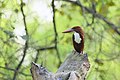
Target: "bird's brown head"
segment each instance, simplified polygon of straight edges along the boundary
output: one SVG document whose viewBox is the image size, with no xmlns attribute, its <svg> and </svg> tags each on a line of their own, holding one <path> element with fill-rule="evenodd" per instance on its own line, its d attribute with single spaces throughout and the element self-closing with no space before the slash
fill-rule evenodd
<svg viewBox="0 0 120 80">
<path fill-rule="evenodd" d="M 79 26 L 75 26 L 69 29 L 64 31 L 63 33 L 65 33 L 76 32 L 80 34 L 84 37 L 84 33 L 81 27 Z"/>
</svg>

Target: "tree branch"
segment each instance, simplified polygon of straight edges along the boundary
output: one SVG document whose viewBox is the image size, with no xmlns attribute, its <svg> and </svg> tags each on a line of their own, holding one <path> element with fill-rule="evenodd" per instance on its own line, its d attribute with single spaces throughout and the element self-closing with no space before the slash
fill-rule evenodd
<svg viewBox="0 0 120 80">
<path fill-rule="evenodd" d="M 55 49 L 55 46 L 50 46 L 52 47 L 45 47 L 36 49 L 36 50 L 41 51 L 48 50 Z"/>
<path fill-rule="evenodd" d="M 52 47 L 48 47 L 36 48 L 37 53 L 34 61 L 36 63 L 38 59 L 40 52 L 40 51 L 51 50 L 55 49 L 55 46 L 50 46 Z"/>
<path fill-rule="evenodd" d="M 109 21 L 103 16 L 100 14 L 96 12 L 92 9 L 88 8 L 87 7 L 82 5 L 80 1 L 78 3 L 78 1 L 64 0 L 54 0 L 57 1 L 62 1 L 69 2 L 78 6 L 79 6 L 86 11 L 91 14 L 95 17 L 101 19 L 102 20 L 112 28 L 116 33 L 120 35 L 120 31 L 117 29 L 120 28 L 120 26 L 116 26 L 116 25 Z"/>
<path fill-rule="evenodd" d="M 57 38 L 58 36 L 56 28 L 55 15 L 55 9 L 54 0 L 52 0 L 52 4 L 53 14 L 53 23 L 55 35 L 55 40 L 54 38 L 55 43 L 55 47 L 58 59 L 59 59 L 59 64 L 58 67 L 61 63 L 61 59 L 60 56 L 57 45 Z"/>
<path fill-rule="evenodd" d="M 6 67 L 0 66 L 0 68 L 9 70 L 15 72 L 15 69 L 10 68 Z M 19 73 L 26 76 L 30 76 L 32 75 L 21 72 L 18 71 L 18 73 Z"/>
<path fill-rule="evenodd" d="M 24 25 L 26 33 L 27 38 L 28 36 L 27 40 L 26 40 L 23 52 L 23 55 L 21 60 L 16 68 L 14 73 L 13 80 L 16 80 L 16 77 L 21 66 L 25 58 L 27 52 L 28 46 L 28 37 L 29 39 L 28 34 L 27 26 L 26 21 L 26 20 L 23 8 L 24 4 L 25 5 L 22 0 L 21 1 L 21 3 L 20 8 L 22 13 Z"/>
</svg>

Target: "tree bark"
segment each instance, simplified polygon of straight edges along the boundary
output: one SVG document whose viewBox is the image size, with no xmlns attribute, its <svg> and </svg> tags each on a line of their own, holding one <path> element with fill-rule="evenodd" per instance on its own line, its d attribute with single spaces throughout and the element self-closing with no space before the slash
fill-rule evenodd
<svg viewBox="0 0 120 80">
<path fill-rule="evenodd" d="M 76 52 L 72 52 L 66 59 L 59 68 L 57 72 L 55 73 L 50 72 L 44 67 L 33 62 L 32 63 L 31 69 L 30 69 L 31 71 L 31 75 L 32 73 L 33 80 L 85 80 L 86 74 L 87 74 L 90 67 L 90 66 L 87 54 L 80 54 Z"/>
</svg>

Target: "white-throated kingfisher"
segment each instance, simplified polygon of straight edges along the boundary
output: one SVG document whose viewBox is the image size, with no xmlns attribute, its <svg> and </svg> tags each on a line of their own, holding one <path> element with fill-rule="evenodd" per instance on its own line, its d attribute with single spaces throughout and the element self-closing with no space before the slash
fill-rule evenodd
<svg viewBox="0 0 120 80">
<path fill-rule="evenodd" d="M 83 54 L 84 44 L 84 33 L 81 27 L 79 26 L 74 26 L 74 27 L 67 30 L 62 33 L 65 33 L 74 32 L 73 37 L 72 37 L 74 49 L 80 54 Z"/>
</svg>

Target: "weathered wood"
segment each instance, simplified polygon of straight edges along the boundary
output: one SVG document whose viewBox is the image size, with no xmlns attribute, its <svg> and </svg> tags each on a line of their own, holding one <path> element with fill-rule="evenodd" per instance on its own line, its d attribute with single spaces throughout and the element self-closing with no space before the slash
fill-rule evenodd
<svg viewBox="0 0 120 80">
<path fill-rule="evenodd" d="M 48 71 L 47 70 L 46 68 L 39 65 L 33 62 L 32 64 L 31 71 L 33 79 L 34 80 L 85 80 L 86 75 L 90 67 L 90 66 L 87 54 L 80 54 L 76 52 L 72 52 L 66 59 L 62 64 L 58 70 L 55 74 Z"/>
</svg>

